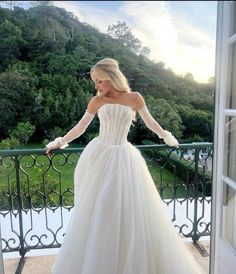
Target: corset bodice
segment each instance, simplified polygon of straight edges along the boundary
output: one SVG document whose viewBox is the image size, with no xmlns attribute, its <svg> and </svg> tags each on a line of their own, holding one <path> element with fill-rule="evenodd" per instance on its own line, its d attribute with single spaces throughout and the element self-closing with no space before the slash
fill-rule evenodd
<svg viewBox="0 0 236 274">
<path fill-rule="evenodd" d="M 99 134 L 98 138 L 103 142 L 107 144 L 119 145 L 124 143 L 127 142 L 127 137 L 132 121 L 134 114 L 134 112 L 131 107 L 125 105 L 117 104 L 104 104 L 98 111 L 98 115 L 100 122 Z"/>
</svg>

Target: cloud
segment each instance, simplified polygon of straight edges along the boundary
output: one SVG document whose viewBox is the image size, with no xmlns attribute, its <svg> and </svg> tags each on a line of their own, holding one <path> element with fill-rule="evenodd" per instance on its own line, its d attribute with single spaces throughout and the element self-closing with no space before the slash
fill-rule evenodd
<svg viewBox="0 0 236 274">
<path fill-rule="evenodd" d="M 214 75 L 215 42 L 209 35 L 202 30 L 192 26 L 186 22 L 183 18 L 175 16 L 168 10 L 165 1 L 146 1 L 148 2 L 138 1 L 134 2 L 130 1 L 125 1 L 122 6 L 121 11 L 129 18 L 133 25 L 131 27 L 135 36 L 143 42 L 143 45 L 151 49 L 150 57 L 155 60 L 164 62 L 168 68 L 179 74 L 184 74 L 188 72 L 192 73 L 195 79 L 200 82 L 206 82 L 210 77 Z"/>
<path fill-rule="evenodd" d="M 72 12 L 78 18 L 80 22 L 85 22 L 93 26 L 99 30 L 100 31 L 105 33 L 107 29 L 108 25 L 115 23 L 119 18 L 118 14 L 114 12 L 108 12 L 107 10 L 100 8 L 92 7 L 91 5 L 84 3 L 81 2 L 83 1 L 55 1 L 55 6 L 59 7 L 64 8 L 68 11 Z"/>
<path fill-rule="evenodd" d="M 173 54 L 176 46 L 177 40 L 177 33 L 176 29 L 173 25 L 170 15 L 163 2 L 152 3 L 148 2 L 137 2 L 133 6 L 132 2 L 126 1 L 122 8 L 123 11 L 127 16 L 132 18 L 133 24 L 132 28 L 135 36 L 142 41 L 144 45 L 151 49 L 151 57 L 156 60 L 167 62 L 173 58 L 172 54 Z"/>
</svg>

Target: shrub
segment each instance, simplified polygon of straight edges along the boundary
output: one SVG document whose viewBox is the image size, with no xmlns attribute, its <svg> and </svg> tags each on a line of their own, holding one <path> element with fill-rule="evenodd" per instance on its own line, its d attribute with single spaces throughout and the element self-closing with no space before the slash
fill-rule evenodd
<svg viewBox="0 0 236 274">
<path fill-rule="evenodd" d="M 20 146 L 20 141 L 18 139 L 14 138 L 5 138 L 7 139 L 2 140 L 0 144 L 0 149 L 13 149 Z"/>
<path fill-rule="evenodd" d="M 18 139 L 22 145 L 27 143 L 29 139 L 33 134 L 35 130 L 35 126 L 32 125 L 28 122 L 19 122 L 14 130 L 10 131 L 10 135 L 12 139 Z"/>
</svg>

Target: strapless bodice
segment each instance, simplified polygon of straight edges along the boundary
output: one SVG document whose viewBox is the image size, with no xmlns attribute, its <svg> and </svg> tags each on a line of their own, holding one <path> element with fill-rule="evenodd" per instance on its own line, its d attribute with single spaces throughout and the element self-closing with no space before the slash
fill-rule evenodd
<svg viewBox="0 0 236 274">
<path fill-rule="evenodd" d="M 127 137 L 134 115 L 134 110 L 130 107 L 126 105 L 116 104 L 104 104 L 98 111 L 98 116 L 100 123 L 99 134 L 98 138 L 103 142 L 107 144 L 118 145 L 122 144 L 126 142 L 127 142 Z"/>
</svg>

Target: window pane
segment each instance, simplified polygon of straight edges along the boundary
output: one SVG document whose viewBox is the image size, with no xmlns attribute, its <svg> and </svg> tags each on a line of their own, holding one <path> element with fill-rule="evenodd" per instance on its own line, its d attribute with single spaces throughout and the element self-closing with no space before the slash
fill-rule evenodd
<svg viewBox="0 0 236 274">
<path fill-rule="evenodd" d="M 226 117 L 225 124 L 225 135 L 224 154 L 224 175 L 231 178 L 236 184 L 236 117 Z"/>
<path fill-rule="evenodd" d="M 232 58 L 231 82 L 228 89 L 227 88 L 226 99 L 226 109 L 236 109 L 236 44 L 235 42 L 232 46 L 231 50 L 229 51 L 229 55 L 230 61 Z"/>
<path fill-rule="evenodd" d="M 236 250 L 236 232 L 235 234 L 236 228 L 236 194 L 235 190 L 231 188 L 231 187 L 224 183 L 224 201 L 223 210 L 222 229 L 222 236 L 229 242 L 232 247 Z"/>
</svg>

